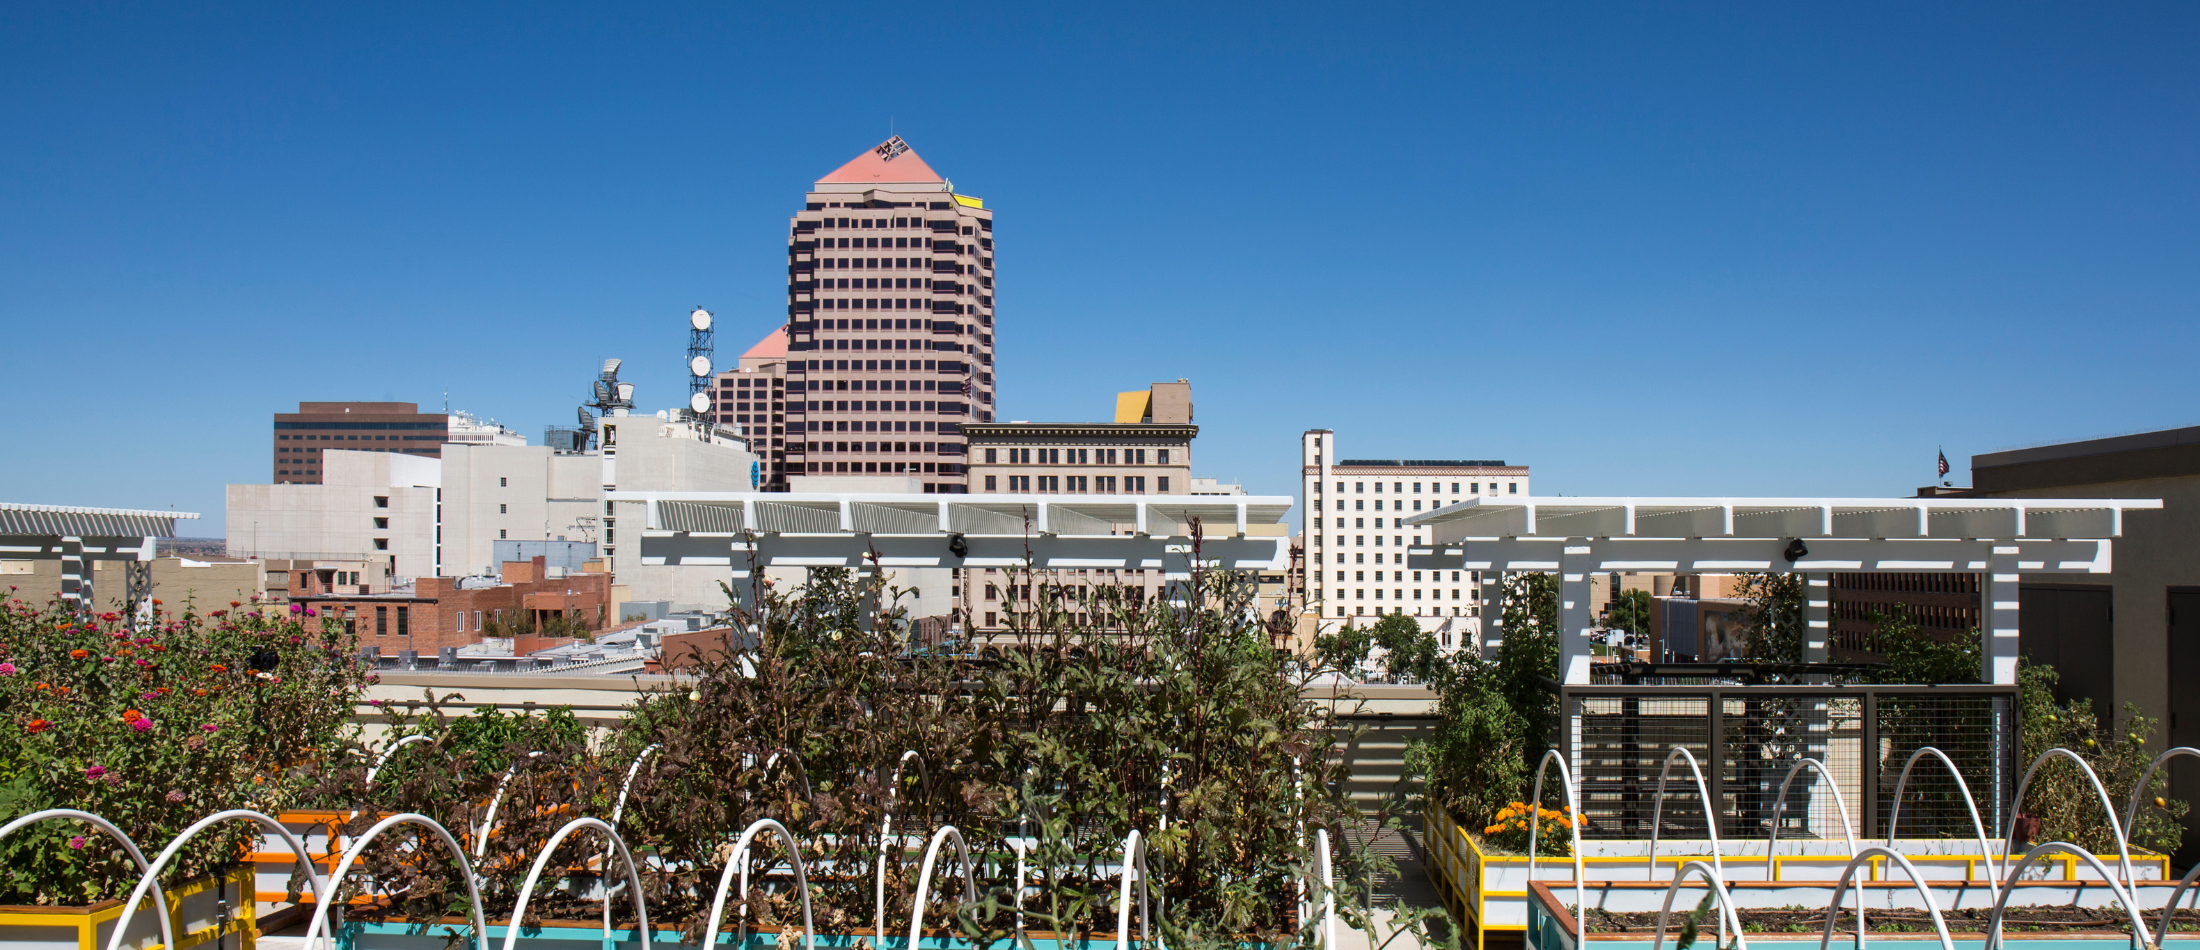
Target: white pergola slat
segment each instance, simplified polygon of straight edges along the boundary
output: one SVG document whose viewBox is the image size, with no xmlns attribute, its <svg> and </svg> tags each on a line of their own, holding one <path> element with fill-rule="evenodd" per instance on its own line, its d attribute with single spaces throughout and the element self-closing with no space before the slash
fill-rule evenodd
<svg viewBox="0 0 2200 950">
<path fill-rule="evenodd" d="M 45 505 L 0 502 L 0 559 L 62 561 L 62 597 L 81 606 L 92 603 L 92 561 L 128 561 L 125 603 L 134 610 L 149 591 L 149 562 L 157 556 L 157 538 L 175 536 L 175 521 L 200 518 L 199 513 Z"/>
<path fill-rule="evenodd" d="M 1830 629 L 1830 578 L 1833 572 L 1971 572 L 1987 574 L 1982 678 L 1989 683 L 2015 683 L 2019 578 L 2026 573 L 2108 573 L 2112 567 L 2112 539 L 2121 536 L 2125 511 L 2162 508 L 2157 499 L 1526 497 L 1476 499 L 1406 518 L 1406 523 L 1430 531 L 1429 543 L 1408 549 L 1413 568 L 1501 572 L 1541 571 L 1561 574 L 1562 671 L 1568 684 L 1587 684 L 1593 607 L 1587 602 L 1589 574 L 1628 571 L 1685 573 L 1798 572 L 1806 577 L 1806 661 L 1824 661 Z M 1486 650 L 1502 642 L 1497 585 L 1487 585 L 1482 602 Z"/>
<path fill-rule="evenodd" d="M 1289 538 L 1276 535 L 1248 535 L 1247 527 L 1280 525 L 1295 501 L 1287 496 L 951 494 L 684 492 L 613 491 L 609 500 L 645 503 L 648 521 L 640 533 L 643 564 L 729 569 L 734 577 L 746 577 L 751 567 L 864 567 L 875 552 L 880 567 L 991 567 L 1157 569 L 1174 574 L 1188 573 L 1192 551 L 1189 526 L 1195 518 L 1201 526 L 1200 556 L 1209 566 L 1240 570 L 1283 570 L 1289 566 Z M 950 551 L 950 536 L 959 536 L 963 555 Z"/>
</svg>

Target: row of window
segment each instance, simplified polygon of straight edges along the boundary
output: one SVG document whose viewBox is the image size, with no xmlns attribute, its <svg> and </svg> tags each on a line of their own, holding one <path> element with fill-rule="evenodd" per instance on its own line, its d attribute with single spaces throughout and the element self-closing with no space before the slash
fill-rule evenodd
<svg viewBox="0 0 2200 950">
<path fill-rule="evenodd" d="M 1391 511 L 1406 511 L 1408 503 L 1404 498 L 1391 502 Z M 1367 510 L 1368 501 L 1364 499 L 1354 499 L 1353 510 Z M 1415 499 L 1410 502 L 1412 511 L 1422 511 L 1422 500 Z M 1376 498 L 1373 502 L 1373 510 L 1379 511 L 1384 510 L 1384 501 Z M 1314 510 L 1319 511 L 1323 508 L 1323 499 L 1318 497 L 1313 500 Z M 1431 499 L 1428 504 L 1430 510 L 1434 510 L 1443 503 Z M 1342 499 L 1337 510 L 1344 510 Z"/>
<path fill-rule="evenodd" d="M 790 372 L 829 372 L 936 371 L 942 374 L 969 372 L 970 364 L 962 361 L 870 359 L 798 360 L 788 364 Z M 789 384 L 789 390 L 800 391 L 800 380 Z M 989 363 L 991 357 L 982 357 Z"/>
<path fill-rule="evenodd" d="M 808 451 L 823 453 L 840 453 L 855 452 L 885 454 L 896 453 L 959 454 L 960 445 L 956 443 L 912 442 L 809 442 L 805 444 Z"/>
<path fill-rule="evenodd" d="M 818 266 L 823 269 L 932 269 L 933 261 L 928 258 L 838 258 L 826 257 L 817 259 Z"/>
<path fill-rule="evenodd" d="M 852 219 L 827 217 L 821 220 L 818 225 L 826 229 L 869 229 L 904 228 L 931 228 L 932 223 L 921 217 L 865 218 Z M 938 223 L 952 230 L 954 226 L 953 219 L 944 219 Z M 931 210 L 947 210 L 946 203 L 932 203 L 939 206 Z"/>
<path fill-rule="evenodd" d="M 1384 589 L 1374 587 L 1372 599 L 1367 596 L 1368 589 L 1354 587 L 1352 599 L 1357 600 L 1373 599 L 1379 601 L 1384 600 Z M 1402 601 L 1408 599 L 1406 589 L 1392 589 L 1391 600 Z M 1429 600 L 1443 600 L 1443 590 L 1432 590 L 1427 592 Z M 1416 588 L 1411 590 L 1411 600 L 1423 600 L 1423 589 Z M 1461 589 L 1454 589 L 1450 591 L 1452 600 L 1462 600 Z M 1321 599 L 1321 592 L 1319 588 L 1315 592 L 1317 601 Z M 1342 597 L 1343 591 L 1341 587 L 1338 595 Z"/>
<path fill-rule="evenodd" d="M 445 435 L 395 436 L 326 435 L 278 435 L 277 440 L 282 441 L 420 441 L 441 443 L 447 439 Z"/>
<path fill-rule="evenodd" d="M 803 322 L 794 329 L 811 331 L 915 330 L 942 333 L 975 333 L 975 325 L 951 321 L 940 321 L 909 319 L 836 319 Z"/>
<path fill-rule="evenodd" d="M 1003 449 L 988 448 L 984 450 L 984 460 L 988 463 L 1001 463 L 1004 456 L 1006 464 L 1147 465 L 1148 448 L 1027 448 L 1013 447 Z M 1153 449 L 1154 464 L 1170 465 L 1171 449 Z"/>
<path fill-rule="evenodd" d="M 1444 571 L 1428 571 L 1430 582 L 1444 582 Z M 1407 572 L 1393 570 L 1389 579 L 1396 582 L 1405 582 Z M 1455 570 L 1450 572 L 1452 582 L 1460 583 L 1467 572 Z M 1423 571 L 1416 570 L 1411 572 L 1411 581 L 1418 583 L 1422 581 Z M 1367 581 L 1366 571 L 1355 571 L 1353 580 Z M 1383 570 L 1374 571 L 1374 581 L 1379 583 L 1385 579 Z M 1346 579 L 1346 571 L 1336 571 L 1335 580 L 1341 582 Z M 1318 571 L 1315 580 L 1320 579 Z"/>
<path fill-rule="evenodd" d="M 1460 494 L 1463 483 L 1466 488 L 1465 494 L 1482 494 L 1482 483 L 1472 482 L 1451 482 L 1451 494 Z M 1407 483 L 1400 481 L 1391 483 L 1393 494 L 1405 494 Z M 1369 482 L 1353 482 L 1353 493 L 1366 493 Z M 1427 485 L 1431 493 L 1443 493 L 1443 482 L 1432 482 Z M 1487 482 L 1487 494 L 1499 494 L 1499 482 Z M 1518 494 L 1518 482 L 1507 482 L 1505 494 Z M 1411 493 L 1422 493 L 1423 482 L 1411 482 Z M 1346 493 L 1346 482 L 1339 481 L 1334 484 L 1337 493 Z M 1383 493 L 1383 482 L 1372 482 L 1374 493 Z M 1318 494 L 1322 489 L 1322 482 L 1316 481 L 1313 488 Z"/>
<path fill-rule="evenodd" d="M 803 345 L 810 349 L 821 350 L 914 350 L 923 351 L 976 353 L 975 346 L 951 341 L 922 339 L 914 340 L 896 339 L 892 340 L 870 339 L 827 339 L 806 341 Z"/>
<path fill-rule="evenodd" d="M 988 492 L 999 491 L 999 480 L 1005 479 L 1008 493 L 1058 493 L 1145 494 L 1147 479 L 1143 476 L 1101 476 L 1011 475 L 1005 476 L 985 475 L 984 490 Z M 1169 493 L 1169 477 L 1157 477 L 1155 481 L 1158 493 Z"/>
<path fill-rule="evenodd" d="M 936 313 L 973 313 L 974 309 L 946 303 L 936 304 L 926 299 L 896 298 L 825 298 L 815 302 L 819 309 L 839 309 L 930 310 Z"/>
<path fill-rule="evenodd" d="M 961 470 L 959 463 L 947 463 L 887 461 L 857 461 L 851 462 L 811 461 L 806 463 L 793 463 L 793 471 L 825 474 L 958 474 Z M 926 492 L 932 492 L 931 486 L 927 484 Z"/>
<path fill-rule="evenodd" d="M 1451 608 L 1450 616 L 1457 617 L 1461 616 L 1470 617 L 1479 616 L 1478 608 L 1473 606 L 1461 607 L 1456 606 Z M 1364 605 L 1353 607 L 1351 615 L 1366 616 L 1370 609 Z M 1336 610 L 1335 617 L 1348 617 L 1347 607 L 1339 606 Z M 1442 607 L 1431 607 L 1432 616 L 1445 616 Z M 1401 615 L 1405 612 L 1405 607 L 1392 607 L 1391 613 Z M 1451 635 L 1447 632 L 1443 637 L 1445 646 L 1451 646 Z M 1382 615 L 1383 609 L 1377 605 L 1374 609 L 1375 615 Z M 1416 606 L 1414 616 L 1420 616 L 1422 608 Z"/>
<path fill-rule="evenodd" d="M 1367 535 L 1354 535 L 1351 546 L 1360 547 L 1368 546 L 1365 542 Z M 1405 536 L 1393 536 L 1392 546 L 1404 547 L 1407 542 Z M 1383 536 L 1375 534 L 1373 546 L 1379 547 L 1383 546 Z M 1314 535 L 1313 544 L 1318 547 L 1323 543 L 1321 535 Z M 1340 535 L 1337 542 L 1341 546 L 1345 546 L 1344 536 Z M 1420 544 L 1419 536 L 1415 536 L 1413 543 Z"/>
<path fill-rule="evenodd" d="M 912 400 L 893 400 L 851 401 L 818 401 L 796 404 L 796 412 L 803 412 L 806 404 L 808 411 L 821 412 L 938 412 L 959 413 L 965 408 L 962 403 Z M 833 422 L 820 420 L 809 423 L 813 431 L 848 431 L 846 422 Z M 926 430 L 930 430 L 935 423 L 925 422 Z"/>
</svg>

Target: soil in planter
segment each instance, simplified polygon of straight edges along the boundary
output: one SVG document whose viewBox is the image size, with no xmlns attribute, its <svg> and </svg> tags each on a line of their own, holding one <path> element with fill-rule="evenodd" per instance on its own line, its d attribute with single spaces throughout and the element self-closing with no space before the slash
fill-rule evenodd
<svg viewBox="0 0 2200 950">
<path fill-rule="evenodd" d="M 2008 907 L 2003 919 L 2003 932 L 2131 932 L 2129 916 L 2114 908 L 2033 905 Z M 1826 925 L 1826 910 L 1793 906 L 1774 909 L 1742 909 L 1737 914 L 1745 933 L 1823 933 Z M 1586 920 L 1591 933 L 1655 933 L 1658 917 L 1656 912 L 1612 912 L 1592 908 Z M 1929 913 L 1915 910 L 1867 910 L 1864 917 L 1871 933 L 1931 933 L 1934 928 Z M 1983 932 L 1988 928 L 1993 911 L 1989 908 L 1943 911 L 1943 920 L 1951 932 Z M 2173 918 L 2171 929 L 2178 932 L 2200 931 L 2200 916 Z M 1854 931 L 1855 917 L 1852 909 L 1842 909 L 1835 918 L 1835 931 Z M 1684 909 L 1676 906 L 1667 924 L 1668 932 L 1679 931 Z M 2148 919 L 2150 930 L 2158 920 L 2158 911 Z M 1701 927 L 1717 926 L 1708 915 Z"/>
</svg>

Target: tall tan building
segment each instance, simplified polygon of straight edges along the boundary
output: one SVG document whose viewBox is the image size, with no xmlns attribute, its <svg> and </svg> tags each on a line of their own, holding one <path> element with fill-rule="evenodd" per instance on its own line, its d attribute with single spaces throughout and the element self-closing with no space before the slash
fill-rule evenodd
<svg viewBox="0 0 2200 950">
<path fill-rule="evenodd" d="M 1302 435 L 1302 484 L 1306 515 L 1301 545 L 1306 553 L 1306 611 L 1319 619 L 1322 632 L 1387 613 L 1413 615 L 1447 647 L 1457 648 L 1477 643 L 1479 577 L 1472 571 L 1416 570 L 1407 565 L 1408 548 L 1425 540 L 1419 529 L 1402 524 L 1410 515 L 1479 497 L 1529 496 L 1529 468 L 1492 460 L 1392 459 L 1342 459 L 1333 430 L 1309 430 Z"/>
<path fill-rule="evenodd" d="M 897 135 L 818 180 L 790 224 L 784 470 L 788 475 L 887 476 L 918 480 L 926 493 L 967 491 L 967 446 L 961 426 L 995 419 L 993 215 L 978 197 L 959 194 Z"/>
</svg>

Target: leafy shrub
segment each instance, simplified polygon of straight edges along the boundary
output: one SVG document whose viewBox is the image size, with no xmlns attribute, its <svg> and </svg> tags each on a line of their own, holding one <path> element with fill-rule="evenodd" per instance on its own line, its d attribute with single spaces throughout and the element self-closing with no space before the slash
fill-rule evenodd
<svg viewBox="0 0 2200 950">
<path fill-rule="evenodd" d="M 308 632 L 299 614 L 232 602 L 226 610 L 159 612 L 150 623 L 132 625 L 113 613 L 86 618 L 58 600 L 42 608 L 0 594 L 0 805 L 0 821 L 59 806 L 98 814 L 119 826 L 151 856 L 189 824 L 217 810 L 247 806 L 270 814 L 299 804 L 314 781 L 314 766 L 353 733 L 351 710 L 370 675 L 350 657 L 352 643 L 331 624 L 326 632 Z M 79 904 L 126 895 L 139 876 L 127 857 L 96 830 L 74 822 L 49 821 L 18 832 L 0 844 L 0 859 L 13 871 L 0 886 L 0 903 Z M 172 881 L 231 869 L 256 831 L 240 823 L 217 827 L 185 847 Z"/>
</svg>

